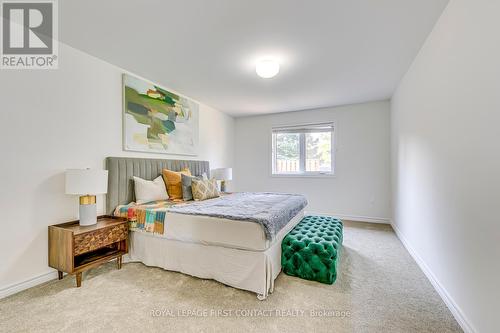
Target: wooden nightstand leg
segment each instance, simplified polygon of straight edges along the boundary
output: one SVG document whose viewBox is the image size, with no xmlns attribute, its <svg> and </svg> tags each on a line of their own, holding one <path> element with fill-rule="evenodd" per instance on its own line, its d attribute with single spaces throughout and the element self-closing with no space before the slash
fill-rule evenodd
<svg viewBox="0 0 500 333">
<path fill-rule="evenodd" d="M 78 273 L 76 273 L 76 281 L 77 287 L 81 287 L 82 277 L 82 273 L 80 272 Z"/>
<path fill-rule="evenodd" d="M 58 280 L 64 279 L 63 278 L 63 272 L 62 271 L 58 271 Z"/>
<path fill-rule="evenodd" d="M 117 258 L 117 269 L 121 269 L 122 265 L 122 256 L 121 256 Z"/>
</svg>

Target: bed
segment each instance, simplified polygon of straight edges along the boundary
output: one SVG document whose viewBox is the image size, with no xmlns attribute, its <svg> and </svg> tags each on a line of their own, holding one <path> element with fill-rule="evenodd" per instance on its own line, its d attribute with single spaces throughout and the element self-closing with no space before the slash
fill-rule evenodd
<svg viewBox="0 0 500 333">
<path fill-rule="evenodd" d="M 294 210 L 283 210 L 286 214 L 280 217 L 284 222 L 275 230 L 263 224 L 251 214 L 247 218 L 230 214 L 231 207 L 246 199 L 241 205 L 248 205 L 248 195 L 255 202 L 254 207 L 258 207 L 258 200 L 266 200 L 266 196 L 275 194 L 242 194 L 225 195 L 218 199 L 210 199 L 206 202 L 193 202 L 176 204 L 166 210 L 164 221 L 164 229 L 160 234 L 131 229 L 129 254 L 125 261 L 138 262 L 207 279 L 212 279 L 233 287 L 254 292 L 261 301 L 273 292 L 275 280 L 281 270 L 281 242 L 286 235 L 304 216 L 304 205 L 296 206 Z M 194 174 L 210 173 L 209 163 L 205 161 L 107 157 L 105 166 L 109 170 L 106 209 L 108 214 L 115 214 L 115 208 L 134 201 L 133 175 L 150 180 L 160 175 L 163 168 L 179 171 L 187 166 Z M 281 215 L 281 207 L 277 204 L 275 209 Z M 274 196 L 275 202 L 282 199 Z"/>
</svg>

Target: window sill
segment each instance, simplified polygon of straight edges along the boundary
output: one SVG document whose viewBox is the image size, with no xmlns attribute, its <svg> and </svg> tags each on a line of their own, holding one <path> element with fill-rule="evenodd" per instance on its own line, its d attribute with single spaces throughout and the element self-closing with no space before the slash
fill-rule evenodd
<svg viewBox="0 0 500 333">
<path fill-rule="evenodd" d="M 335 174 L 331 173 L 326 173 L 320 174 L 322 173 L 307 174 L 301 173 L 303 174 L 271 174 L 272 179 L 273 178 L 336 178 Z"/>
</svg>

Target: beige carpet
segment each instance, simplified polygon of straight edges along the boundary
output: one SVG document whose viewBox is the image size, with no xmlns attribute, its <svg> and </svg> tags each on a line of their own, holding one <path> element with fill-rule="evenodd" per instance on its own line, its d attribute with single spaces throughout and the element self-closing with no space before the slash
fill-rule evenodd
<svg viewBox="0 0 500 333">
<path fill-rule="evenodd" d="M 148 267 L 138 263 L 125 264 L 121 270 L 116 270 L 113 262 L 84 274 L 83 287 L 76 289 L 73 277 L 67 276 L 61 281 L 53 281 L 9 297 L 0 301 L 0 332 L 49 332 L 72 331 L 95 332 L 99 331 L 132 332 L 162 331 L 167 332 L 266 332 L 270 331 L 291 332 L 457 332 L 461 330 L 451 314 L 424 275 L 399 241 L 389 226 L 346 223 L 344 244 L 338 280 L 333 286 L 299 279 L 280 274 L 276 282 L 275 292 L 265 301 L 257 301 L 255 294 L 234 289 L 213 281 L 203 280 L 181 274 Z"/>
</svg>

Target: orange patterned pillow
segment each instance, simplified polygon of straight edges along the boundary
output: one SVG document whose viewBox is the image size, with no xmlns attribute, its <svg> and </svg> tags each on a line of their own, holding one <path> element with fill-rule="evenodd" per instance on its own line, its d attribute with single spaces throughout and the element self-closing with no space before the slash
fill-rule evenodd
<svg viewBox="0 0 500 333">
<path fill-rule="evenodd" d="M 168 194 L 170 199 L 175 200 L 182 199 L 183 197 L 182 189 L 181 174 L 185 174 L 186 175 L 191 176 L 191 172 L 188 168 L 184 168 L 179 172 L 172 171 L 167 169 L 162 169 L 162 175 L 165 182 Z"/>
</svg>

